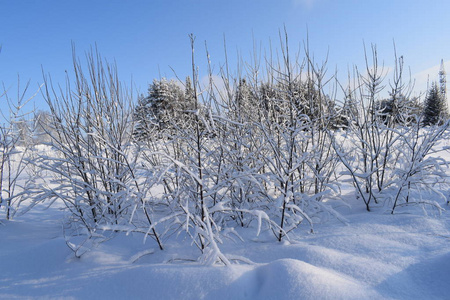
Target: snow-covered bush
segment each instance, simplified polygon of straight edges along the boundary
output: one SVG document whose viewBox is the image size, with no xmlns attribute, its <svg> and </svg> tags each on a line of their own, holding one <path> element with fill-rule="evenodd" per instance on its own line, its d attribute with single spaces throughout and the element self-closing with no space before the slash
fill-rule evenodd
<svg viewBox="0 0 450 300">
<path fill-rule="evenodd" d="M 391 192 L 389 198 L 393 214 L 397 206 L 411 204 L 420 203 L 430 205 L 441 209 L 438 201 L 434 200 L 436 195 L 443 200 L 443 202 L 447 201 L 447 196 L 442 193 L 448 190 L 448 175 L 445 173 L 448 168 L 448 162 L 441 158 L 439 153 L 449 149 L 441 143 L 448 138 L 449 134 L 448 130 L 450 126 L 449 120 L 440 126 L 433 126 L 425 128 L 421 128 L 421 123 L 418 119 L 414 126 L 398 131 L 399 141 L 399 154 L 396 159 L 397 163 L 397 167 L 392 173 L 393 179 L 389 188 Z M 415 191 L 415 197 L 410 197 Z M 427 194 L 432 196 L 427 198 Z"/>
<path fill-rule="evenodd" d="M 355 81 L 345 91 L 344 107 L 339 107 L 335 96 L 324 93 L 332 79 L 326 77 L 326 63 L 318 67 L 306 48 L 304 61 L 291 60 L 287 35 L 281 37 L 281 53 L 278 63 L 266 57 L 265 76 L 261 76 L 259 61 L 234 77 L 228 73 L 228 65 L 221 69 L 221 85 L 209 67 L 207 85 L 202 85 L 194 59 L 194 37 L 191 35 L 192 57 L 192 80 L 188 76 L 184 92 L 175 82 L 155 81 L 149 91 L 149 97 L 140 99 L 137 109 L 133 107 L 133 97 L 119 81 L 115 66 L 105 63 L 97 53 L 88 53 L 86 69 L 74 58 L 74 83 L 67 85 L 65 91 L 56 92 L 49 78 L 45 78 L 44 96 L 50 108 L 49 123 L 39 128 L 50 140 L 32 165 L 36 175 L 42 174 L 39 185 L 30 184 L 26 194 L 36 203 L 45 200 L 62 200 L 70 214 L 64 227 L 68 245 L 78 257 L 97 244 L 118 233 L 135 234 L 153 238 L 161 251 L 164 243 L 183 242 L 187 239 L 201 251 L 198 261 L 208 264 L 231 264 L 236 258 L 222 252 L 221 245 L 225 240 L 242 241 L 240 233 L 247 229 L 280 241 L 290 238 L 296 232 L 313 232 L 314 224 L 329 215 L 341 218 L 332 206 L 340 196 L 341 179 L 350 181 L 368 211 L 376 203 L 388 205 L 393 212 L 400 205 L 412 203 L 411 194 L 423 189 L 441 195 L 447 184 L 444 169 L 446 162 L 434 156 L 447 132 L 448 125 L 424 129 L 420 128 L 420 118 L 408 99 L 408 88 L 402 81 L 403 59 L 397 60 L 389 100 L 383 100 L 380 95 L 383 87 L 384 71 L 378 67 L 376 51 L 373 47 L 373 63 L 366 62 L 366 74 L 356 73 Z M 420 200 L 424 203 L 440 206 L 425 199 Z"/>
<path fill-rule="evenodd" d="M 102 238 L 99 229 L 119 230 L 123 226 L 132 232 L 134 219 L 140 212 L 147 223 L 147 228 L 151 226 L 151 209 L 146 202 L 147 182 L 137 177 L 137 168 L 140 152 L 132 143 L 133 117 L 132 96 L 120 82 L 117 75 L 115 66 L 103 62 L 102 58 L 96 53 L 91 52 L 87 57 L 87 75 L 81 64 L 74 59 L 74 70 L 75 80 L 73 88 L 69 83 L 65 92 L 56 93 L 50 79 L 45 79 L 44 96 L 50 108 L 52 130 L 46 133 L 51 135 L 52 155 L 42 154 L 36 162 L 39 167 L 54 174 L 53 180 L 48 182 L 44 188 L 49 198 L 62 200 L 71 214 L 69 228 L 86 235 L 87 240 Z M 162 248 L 158 235 L 154 228 L 148 232 Z M 68 241 L 68 245 L 78 251 L 78 246 Z M 66 230 L 68 238 L 72 236 L 72 231 Z"/>
<path fill-rule="evenodd" d="M 34 179 L 33 175 L 27 174 L 27 168 L 33 155 L 33 151 L 31 141 L 32 132 L 27 119 L 31 112 L 26 112 L 24 108 L 36 94 L 27 97 L 29 86 L 29 81 L 22 91 L 18 79 L 17 90 L 17 99 L 13 100 L 9 95 L 9 91 L 3 85 L 3 92 L 0 97 L 7 105 L 8 111 L 2 111 L 3 124 L 0 124 L 0 205 L 1 211 L 4 211 L 6 220 L 12 218 L 16 212 L 29 187 L 31 186 Z"/>
<path fill-rule="evenodd" d="M 145 149 L 145 164 L 151 173 L 159 174 L 158 183 L 164 193 L 154 193 L 152 199 L 161 209 L 161 217 L 156 219 L 152 228 L 159 228 L 163 239 L 173 235 L 187 235 L 201 251 L 201 260 L 210 263 L 230 264 L 230 259 L 220 251 L 219 246 L 225 238 L 239 238 L 235 227 L 254 227 L 257 235 L 264 231 L 271 232 L 280 241 L 301 224 L 306 223 L 312 232 L 313 222 L 309 214 L 319 218 L 321 212 L 333 212 L 321 201 L 333 190 L 331 180 L 338 162 L 330 146 L 330 139 L 324 129 L 329 127 L 330 117 L 324 113 L 312 112 L 316 119 L 311 119 L 302 103 L 318 101 L 321 94 L 322 84 L 310 85 L 311 92 L 302 89 L 307 86 L 300 81 L 301 73 L 295 73 L 293 66 L 289 63 L 289 55 L 287 47 L 284 53 L 284 70 L 272 70 L 274 75 L 264 86 L 277 91 L 273 93 L 260 93 L 256 71 L 244 79 L 233 78 L 224 72 L 222 78 L 224 85 L 222 90 L 215 89 L 211 72 L 209 85 L 202 87 L 198 81 L 197 69 L 193 60 L 193 82 L 191 98 L 195 99 L 195 109 L 184 112 L 192 114 L 193 126 L 185 126 L 175 119 L 168 126 L 179 129 L 173 133 L 160 134 L 156 125 L 140 143 Z M 322 80 L 324 74 L 314 69 L 310 72 L 311 82 L 315 79 Z M 294 69 L 299 72 L 302 68 L 297 62 Z M 316 103 L 314 107 L 323 107 Z"/>
<path fill-rule="evenodd" d="M 362 199 L 369 212 L 373 202 L 391 206 L 392 214 L 399 203 L 409 203 L 409 196 L 411 191 L 429 190 L 441 195 L 447 184 L 444 169 L 447 162 L 434 156 L 439 150 L 439 144 L 447 135 L 448 123 L 425 129 L 421 129 L 422 119 L 414 100 L 408 100 L 411 87 L 410 83 L 404 83 L 403 74 L 403 58 L 397 59 L 390 87 L 389 109 L 380 104 L 380 95 L 384 87 L 385 71 L 379 68 L 376 47 L 372 47 L 372 65 L 366 59 L 366 74 L 357 73 L 353 89 L 349 87 L 346 93 L 346 103 L 353 103 L 354 107 L 351 114 L 346 133 L 339 136 L 329 130 L 333 148 L 342 164 L 344 169 L 343 175 L 347 177 L 355 188 L 357 197 Z"/>
<path fill-rule="evenodd" d="M 193 56 L 193 73 L 192 88 L 186 89 L 192 93 L 186 97 L 194 99 L 194 109 L 184 112 L 192 115 L 184 120 L 191 122 L 190 127 L 179 123 L 179 119 L 168 125 L 178 129 L 175 133 L 162 135 L 156 133 L 148 135 L 156 138 L 148 138 L 140 143 L 146 146 L 145 159 L 148 169 L 160 174 L 158 181 L 165 193 L 156 196 L 154 201 L 164 208 L 164 214 L 154 222 L 154 228 L 163 227 L 162 238 L 166 238 L 174 233 L 188 236 L 201 252 L 200 261 L 208 264 L 219 263 L 229 265 L 231 260 L 220 251 L 219 244 L 226 238 L 240 238 L 234 228 L 238 223 L 244 227 L 247 223 L 246 216 L 253 216 L 261 222 L 265 221 L 270 226 L 274 225 L 264 213 L 249 207 L 246 203 L 252 201 L 250 194 L 254 192 L 250 184 L 254 169 L 243 156 L 242 141 L 229 142 L 236 136 L 234 132 L 223 131 L 232 127 L 240 132 L 241 124 L 234 123 L 214 112 L 211 105 L 214 95 L 211 85 L 201 92 Z M 194 50 L 194 40 L 192 36 L 192 50 Z M 237 169 L 235 163 L 240 166 Z"/>
</svg>

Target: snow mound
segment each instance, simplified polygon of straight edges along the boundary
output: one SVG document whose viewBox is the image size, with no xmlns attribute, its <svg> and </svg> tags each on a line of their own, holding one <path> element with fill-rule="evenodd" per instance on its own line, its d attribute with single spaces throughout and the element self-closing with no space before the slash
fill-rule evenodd
<svg viewBox="0 0 450 300">
<path fill-rule="evenodd" d="M 381 296 L 364 284 L 344 275 L 338 273 L 332 270 L 316 267 L 303 261 L 292 259 L 280 259 L 267 264 L 256 267 L 246 272 L 240 277 L 227 287 L 208 295 L 207 299 L 330 299 L 372 299 L 381 298 Z"/>
</svg>

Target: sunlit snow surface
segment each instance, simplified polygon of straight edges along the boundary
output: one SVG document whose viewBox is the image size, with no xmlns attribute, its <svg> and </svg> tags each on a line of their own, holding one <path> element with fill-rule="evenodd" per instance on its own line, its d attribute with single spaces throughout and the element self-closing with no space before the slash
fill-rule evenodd
<svg viewBox="0 0 450 300">
<path fill-rule="evenodd" d="M 253 230 L 247 229 L 242 233 L 247 242 L 227 241 L 220 247 L 230 257 L 245 257 L 255 264 L 241 263 L 230 267 L 214 266 L 204 266 L 194 261 L 200 253 L 187 242 L 166 243 L 166 251 L 160 251 L 151 239 L 144 245 L 141 236 L 118 236 L 101 244 L 78 259 L 66 245 L 62 236 L 61 221 L 63 214 L 56 206 L 43 211 L 38 207 L 21 217 L 0 226 L 0 299 L 46 298 L 83 299 L 435 299 L 450 299 L 450 247 L 449 214 L 446 210 L 441 216 L 432 210 L 428 210 L 428 215 L 416 207 L 399 210 L 396 215 L 391 215 L 383 208 L 377 208 L 369 213 L 364 211 L 361 204 L 353 203 L 353 209 L 341 208 L 349 222 L 348 226 L 332 218 L 326 223 L 316 225 L 316 231 L 313 235 L 301 229 L 289 242 L 278 243 L 270 235 L 255 237 Z"/>
</svg>

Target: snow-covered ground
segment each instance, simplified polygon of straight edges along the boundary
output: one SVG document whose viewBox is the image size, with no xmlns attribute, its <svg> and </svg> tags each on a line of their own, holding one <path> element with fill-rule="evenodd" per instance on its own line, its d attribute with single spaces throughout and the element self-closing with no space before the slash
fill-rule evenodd
<svg viewBox="0 0 450 300">
<path fill-rule="evenodd" d="M 235 260 L 236 264 L 230 267 L 204 266 L 192 260 L 199 256 L 198 249 L 186 243 L 166 244 L 166 250 L 160 251 L 152 240 L 143 245 L 142 236 L 117 236 L 97 246 L 80 258 L 76 258 L 66 244 L 62 234 L 62 223 L 63 213 L 56 205 L 46 209 L 39 206 L 22 216 L 0 225 L 0 299 L 50 298 L 77 299 L 326 299 L 450 299 L 450 215 L 446 210 L 440 215 L 430 207 L 425 213 L 419 206 L 399 209 L 395 215 L 390 215 L 384 207 L 375 208 L 371 213 L 365 211 L 361 203 L 353 203 L 351 208 L 341 207 L 340 211 L 348 219 L 348 224 L 332 219 L 325 223 L 316 225 L 314 235 L 300 228 L 290 241 L 279 243 L 270 235 L 257 237 L 248 228 L 243 234 L 247 242 L 227 241 L 220 248 L 230 257 L 245 257 L 254 263 Z"/>
</svg>

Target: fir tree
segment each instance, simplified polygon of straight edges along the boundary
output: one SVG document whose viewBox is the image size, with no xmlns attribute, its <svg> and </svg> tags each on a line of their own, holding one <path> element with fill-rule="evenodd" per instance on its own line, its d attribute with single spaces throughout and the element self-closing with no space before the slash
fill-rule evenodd
<svg viewBox="0 0 450 300">
<path fill-rule="evenodd" d="M 149 109 L 147 105 L 148 103 L 147 98 L 142 94 L 138 99 L 138 104 L 135 109 L 134 114 L 135 124 L 135 128 L 133 129 L 133 133 L 134 137 L 138 140 L 144 140 L 148 135 L 152 126 L 150 119 L 148 117 L 149 113 Z"/>
<path fill-rule="evenodd" d="M 240 79 L 236 92 L 234 107 L 236 111 L 236 117 L 238 122 L 242 122 L 245 120 L 251 119 L 254 116 L 255 108 L 251 105 L 254 100 L 254 96 L 252 93 L 250 88 L 245 79 Z M 252 109 L 253 108 L 253 112 Z"/>
<path fill-rule="evenodd" d="M 431 87 L 426 98 L 425 102 L 424 113 L 424 117 L 423 122 L 424 126 L 436 125 L 441 123 L 444 119 L 448 118 L 447 106 L 445 96 L 441 93 L 440 89 L 436 83 L 434 82 Z"/>
<path fill-rule="evenodd" d="M 134 132 L 135 137 L 140 140 L 144 139 L 150 135 L 152 131 L 156 131 L 160 134 L 165 132 L 174 130 L 177 127 L 184 126 L 186 111 L 191 106 L 187 103 L 185 94 L 179 86 L 173 81 L 168 81 L 164 78 L 160 80 L 155 79 L 148 89 L 148 97 L 141 97 L 135 110 L 136 126 Z"/>
</svg>

